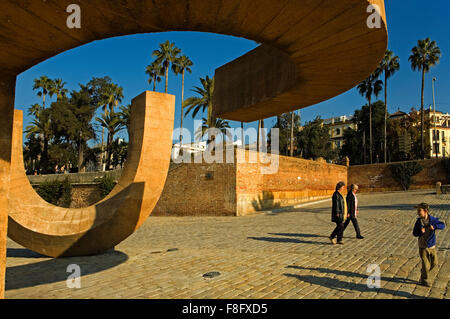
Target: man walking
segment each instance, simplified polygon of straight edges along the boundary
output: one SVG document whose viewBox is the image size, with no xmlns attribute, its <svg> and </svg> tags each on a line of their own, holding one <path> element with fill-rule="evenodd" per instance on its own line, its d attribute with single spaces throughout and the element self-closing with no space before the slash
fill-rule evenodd
<svg viewBox="0 0 450 319">
<path fill-rule="evenodd" d="M 357 219 L 358 209 L 358 200 L 356 194 L 359 188 L 357 184 L 353 184 L 350 186 L 350 190 L 346 198 L 348 209 L 348 218 L 345 223 L 344 226 L 344 232 L 347 227 L 351 221 L 354 227 L 356 234 L 356 238 L 358 239 L 362 239 L 364 238 L 361 234 Z"/>
</svg>

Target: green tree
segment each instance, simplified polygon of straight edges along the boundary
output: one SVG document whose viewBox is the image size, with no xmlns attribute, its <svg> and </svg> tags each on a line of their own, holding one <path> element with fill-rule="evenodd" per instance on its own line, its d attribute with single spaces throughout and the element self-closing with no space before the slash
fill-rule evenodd
<svg viewBox="0 0 450 319">
<path fill-rule="evenodd" d="M 343 158 L 348 157 L 350 161 L 350 165 L 359 165 L 364 164 L 365 160 L 361 145 L 363 145 L 363 136 L 358 130 L 350 128 L 344 129 L 343 136 L 344 142 L 340 150 L 340 157 Z"/>
<path fill-rule="evenodd" d="M 384 79 L 385 107 L 385 111 L 384 134 L 384 162 L 387 163 L 387 128 L 388 106 L 387 97 L 388 79 L 392 77 L 400 68 L 400 60 L 398 56 L 394 55 L 394 52 L 387 50 L 383 59 L 379 67 L 379 70 L 384 73 Z"/>
<path fill-rule="evenodd" d="M 183 108 L 187 108 L 185 114 L 186 117 L 192 110 L 192 118 L 195 118 L 199 111 L 203 112 L 207 111 L 207 122 L 208 126 L 212 126 L 215 121 L 212 117 L 213 104 L 214 84 L 214 77 L 210 79 L 207 75 L 206 78 L 200 78 L 200 80 L 202 87 L 195 86 L 191 91 L 195 92 L 199 96 L 195 97 L 190 97 L 183 102 Z"/>
<path fill-rule="evenodd" d="M 318 116 L 314 121 L 308 122 L 298 134 L 298 145 L 303 157 L 316 159 L 321 157 L 329 161 L 337 159 L 337 151 L 333 149 L 332 143 L 328 127 L 323 125 L 323 120 Z"/>
<path fill-rule="evenodd" d="M 131 105 L 129 104 L 126 106 L 120 106 L 120 110 L 119 115 L 122 126 L 126 128 L 128 135 L 130 135 L 130 127 L 131 121 L 130 123 L 131 117 Z"/>
<path fill-rule="evenodd" d="M 81 85 L 79 91 L 72 91 L 70 98 L 63 97 L 56 102 L 52 103 L 51 110 L 52 127 L 55 137 L 55 142 L 62 140 L 67 142 L 73 144 L 77 152 L 77 165 L 79 173 L 85 171 L 85 162 L 84 155 L 87 148 L 87 142 L 92 139 L 95 139 L 95 132 L 91 122 L 94 116 L 97 107 L 93 102 L 88 87 Z"/>
<path fill-rule="evenodd" d="M 373 156 L 380 161 L 383 156 L 383 130 L 385 114 L 385 104 L 381 100 L 371 104 L 371 110 L 368 105 L 364 105 L 361 109 L 355 110 L 352 122 L 357 125 L 357 129 L 348 129 L 344 130 L 344 141 L 343 146 L 340 151 L 340 158 L 349 157 L 351 165 L 365 164 L 367 163 L 366 154 L 366 145 L 370 144 L 368 140 L 370 127 L 370 123 L 373 123 L 374 130 L 372 138 L 373 140 Z"/>
<path fill-rule="evenodd" d="M 439 62 L 442 54 L 440 49 L 437 45 L 436 41 L 431 41 L 430 37 L 423 40 L 419 40 L 416 46 L 412 48 L 412 51 L 409 60 L 411 62 L 411 66 L 414 71 L 422 71 L 421 101 L 421 137 L 422 159 L 426 158 L 425 157 L 424 126 L 425 121 L 424 116 L 424 95 L 425 77 L 425 73 L 428 73 L 432 67 L 436 66 Z"/>
<path fill-rule="evenodd" d="M 177 59 L 181 51 L 180 49 L 175 47 L 175 44 L 167 40 L 166 42 L 160 44 L 158 49 L 153 52 L 152 56 L 156 58 L 156 63 L 162 65 L 165 75 L 165 93 L 169 92 L 168 91 L 168 84 L 169 70 L 173 64 Z"/>
<path fill-rule="evenodd" d="M 164 76 L 164 69 L 161 64 L 160 64 L 155 61 L 154 61 L 149 65 L 148 65 L 146 69 L 146 73 L 149 77 L 148 83 L 151 85 L 153 82 L 153 91 L 156 91 L 156 83 L 162 82 L 161 81 L 161 76 Z"/>
<path fill-rule="evenodd" d="M 370 120 L 369 124 L 370 128 L 369 132 L 370 140 L 370 151 L 369 149 L 370 157 L 370 163 L 373 164 L 373 141 L 372 118 L 372 108 L 371 99 L 374 94 L 377 98 L 383 87 L 383 82 L 378 79 L 380 70 L 377 71 L 368 77 L 368 78 L 358 85 L 357 89 L 358 89 L 359 93 L 367 99 L 369 106 L 369 112 Z"/>
<path fill-rule="evenodd" d="M 214 128 L 220 130 L 224 137 L 223 139 L 224 143 L 226 141 L 227 131 L 230 127 L 229 122 L 225 120 L 218 118 L 214 118 L 214 122 L 212 123 L 208 123 L 208 119 L 204 118 L 202 120 L 202 126 L 198 128 L 197 132 L 196 133 L 196 139 L 200 140 L 204 137 L 207 132 L 208 129 L 212 129 Z M 207 144 L 209 144 L 215 140 L 217 136 L 208 136 Z"/>
<path fill-rule="evenodd" d="M 107 145 L 106 166 L 106 170 L 110 170 L 111 165 L 112 145 L 114 138 L 114 136 L 124 128 L 123 124 L 118 113 L 109 112 L 108 114 L 102 114 L 102 116 L 96 118 L 96 121 L 108 132 L 107 137 Z"/>
<path fill-rule="evenodd" d="M 38 97 L 42 97 L 43 101 L 43 107 L 45 110 L 46 98 L 47 94 L 51 97 L 53 94 L 52 89 L 54 86 L 54 81 L 50 79 L 46 76 L 42 76 L 39 78 L 34 80 L 34 83 L 33 90 L 38 90 L 38 94 L 37 92 Z"/>
<path fill-rule="evenodd" d="M 47 173 L 52 171 L 49 161 L 48 152 L 48 148 L 51 137 L 52 139 L 52 134 L 50 116 L 48 109 L 42 109 L 36 116 L 29 126 L 27 126 L 25 131 L 27 140 L 33 136 L 36 137 L 36 134 L 40 140 L 41 150 L 39 165 L 39 169 L 41 173 Z"/>
<path fill-rule="evenodd" d="M 61 79 L 55 79 L 51 88 L 50 89 L 51 95 L 56 95 L 58 100 L 66 96 L 68 92 L 67 88 L 66 90 L 65 88 L 66 82 L 62 82 L 64 81 Z"/>
<path fill-rule="evenodd" d="M 291 126 L 294 130 L 294 138 L 297 142 L 294 147 L 294 151 L 293 156 L 300 156 L 300 150 L 298 146 L 298 135 L 300 130 L 301 124 L 301 119 L 298 114 L 294 114 L 294 125 L 292 126 L 292 113 L 285 113 L 278 116 L 273 128 L 279 128 L 279 154 L 289 156 L 290 152 L 290 146 Z M 269 132 L 268 143 L 269 149 L 271 145 L 271 132 Z"/>
<path fill-rule="evenodd" d="M 174 67 L 174 72 L 176 75 L 181 73 L 182 75 L 182 81 L 181 102 L 181 106 L 180 139 L 180 148 L 182 144 L 182 134 L 183 124 L 184 108 L 183 109 L 184 98 L 185 75 L 186 72 L 192 73 L 192 71 L 191 67 L 193 66 L 193 63 L 187 56 L 183 55 L 177 59 L 173 65 Z"/>
</svg>

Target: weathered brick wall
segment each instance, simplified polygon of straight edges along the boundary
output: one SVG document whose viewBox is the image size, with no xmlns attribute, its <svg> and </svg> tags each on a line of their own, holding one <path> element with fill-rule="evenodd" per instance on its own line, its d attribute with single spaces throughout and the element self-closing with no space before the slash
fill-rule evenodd
<svg viewBox="0 0 450 319">
<path fill-rule="evenodd" d="M 372 192 L 395 191 L 400 191 L 404 189 L 401 186 L 392 176 L 390 165 L 392 164 L 381 164 L 349 166 L 348 177 L 349 184 L 357 184 L 360 188 L 360 192 Z M 444 184 L 450 182 L 446 180 L 446 176 L 442 162 L 439 158 L 430 160 L 418 161 L 424 168 L 420 173 L 413 178 L 413 184 L 410 189 L 432 189 L 436 187 L 436 183 L 439 181 Z"/>
<path fill-rule="evenodd" d="M 71 208 L 81 208 L 90 206 L 98 202 L 103 199 L 100 188 L 96 184 L 92 185 L 85 184 L 87 185 L 80 184 L 82 185 L 72 185 L 72 197 Z"/>
<path fill-rule="evenodd" d="M 207 216 L 236 215 L 236 193 L 235 189 L 236 181 L 236 164 L 220 164 L 216 163 L 210 164 L 205 163 L 199 164 L 191 163 L 185 164 L 171 165 L 162 195 L 153 211 L 152 215 L 161 216 L 193 216 L 198 215 Z"/>
<path fill-rule="evenodd" d="M 240 216 L 249 214 L 259 210 L 268 210 L 280 207 L 290 206 L 304 202 L 317 199 L 327 198 L 331 196 L 335 189 L 336 184 L 340 181 L 347 182 L 347 167 L 338 165 L 334 165 L 323 162 L 280 156 L 279 159 L 279 167 L 277 172 L 273 174 L 261 174 L 261 166 L 267 166 L 260 163 L 252 164 L 247 162 L 237 164 L 236 190 L 237 194 L 237 215 Z"/>
</svg>

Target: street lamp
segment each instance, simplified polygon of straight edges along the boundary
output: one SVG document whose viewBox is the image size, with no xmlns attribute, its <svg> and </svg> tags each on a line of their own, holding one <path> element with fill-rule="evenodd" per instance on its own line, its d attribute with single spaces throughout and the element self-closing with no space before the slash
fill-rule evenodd
<svg viewBox="0 0 450 319">
<path fill-rule="evenodd" d="M 434 122 L 434 131 L 433 142 L 433 146 L 436 156 L 437 159 L 438 157 L 438 151 L 439 151 L 437 146 L 438 138 L 436 123 L 436 112 L 435 97 L 435 93 L 434 86 L 436 79 L 437 81 L 436 77 L 433 77 L 432 82 L 433 99 L 434 117 L 433 116 Z M 437 140 L 436 142 L 434 141 Z"/>
</svg>

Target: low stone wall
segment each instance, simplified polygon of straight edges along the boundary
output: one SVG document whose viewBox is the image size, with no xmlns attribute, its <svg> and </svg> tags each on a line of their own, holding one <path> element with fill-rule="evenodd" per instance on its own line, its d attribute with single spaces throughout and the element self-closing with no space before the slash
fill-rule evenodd
<svg viewBox="0 0 450 319">
<path fill-rule="evenodd" d="M 334 191 L 336 183 L 340 181 L 347 181 L 347 167 L 283 156 L 279 156 L 278 170 L 272 174 L 262 174 L 261 167 L 268 166 L 259 162 L 249 163 L 248 159 L 251 153 L 245 150 L 246 161 L 242 164 L 235 158 L 235 164 L 180 164 L 176 166 L 171 166 L 162 195 L 152 214 L 158 216 L 184 216 L 191 215 L 216 216 L 221 215 L 242 216 L 263 210 L 269 210 L 292 205 L 316 199 L 329 198 Z"/>
<path fill-rule="evenodd" d="M 119 179 L 122 173 L 122 168 L 117 170 L 110 171 L 104 172 L 91 172 L 85 173 L 63 174 L 41 175 L 29 175 L 27 176 L 31 184 L 37 184 L 42 183 L 46 181 L 64 181 L 67 177 L 71 183 L 83 184 L 87 184 L 92 183 L 98 178 L 108 175 L 112 176 L 115 180 Z"/>
<path fill-rule="evenodd" d="M 348 180 L 349 184 L 357 184 L 360 188 L 360 192 L 375 192 L 398 191 L 404 190 L 401 186 L 392 176 L 390 165 L 399 163 L 382 164 L 364 165 L 350 166 L 348 172 Z M 446 178 L 446 174 L 441 159 L 431 159 L 429 160 L 416 161 L 425 168 L 413 178 L 413 184 L 410 189 L 412 190 L 423 189 L 435 189 L 437 182 L 445 183 L 449 183 Z"/>
<path fill-rule="evenodd" d="M 203 163 L 199 164 L 192 163 L 186 164 L 171 165 L 168 174 L 164 189 L 160 198 L 152 213 L 155 216 L 235 216 L 236 214 L 236 195 L 235 188 L 236 168 L 235 164 L 221 164 L 215 163 L 211 164 Z"/>
<path fill-rule="evenodd" d="M 72 186 L 72 200 L 70 208 L 81 208 L 90 206 L 98 202 L 104 198 L 102 195 L 97 183 L 95 181 L 96 179 L 104 177 L 106 175 L 110 175 L 117 181 L 120 177 L 122 173 L 121 169 L 117 170 L 104 172 L 96 172 L 73 174 L 36 175 L 29 175 L 28 178 L 31 184 L 35 187 L 44 182 L 57 181 L 63 181 L 68 178 Z"/>
<path fill-rule="evenodd" d="M 273 174 L 261 174 L 261 167 L 268 165 L 245 163 L 237 164 L 237 182 L 236 186 L 237 200 L 237 215 L 241 216 L 260 211 L 275 209 L 281 207 L 293 206 L 300 203 L 331 197 L 335 189 L 336 184 L 340 181 L 347 183 L 347 166 L 329 164 L 323 161 L 314 161 L 283 156 L 279 156 L 278 170 Z"/>
</svg>

